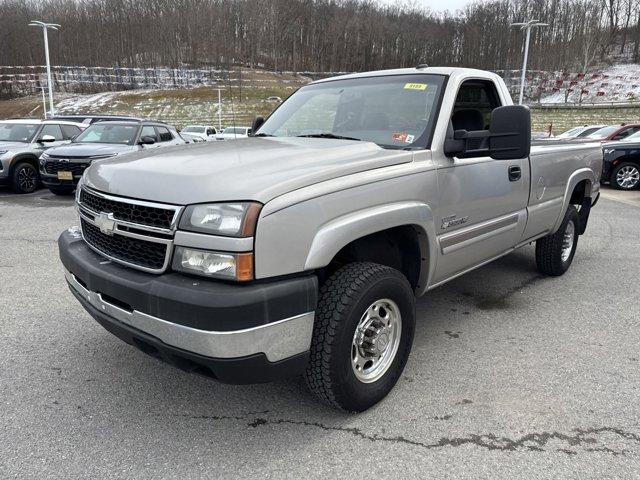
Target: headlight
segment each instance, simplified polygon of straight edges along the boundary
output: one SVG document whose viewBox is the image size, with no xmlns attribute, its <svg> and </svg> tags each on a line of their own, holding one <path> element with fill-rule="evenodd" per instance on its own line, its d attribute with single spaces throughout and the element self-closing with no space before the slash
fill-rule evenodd
<svg viewBox="0 0 640 480">
<path fill-rule="evenodd" d="M 75 195 L 75 202 L 76 208 L 79 208 L 80 197 L 81 189 L 82 185 L 83 185 L 86 172 L 86 169 L 76 186 Z"/>
<path fill-rule="evenodd" d="M 186 208 L 180 220 L 179 228 L 184 230 L 233 237 L 249 237 L 254 235 L 258 217 L 261 207 L 260 203 L 248 202 L 241 202 L 237 203 L 227 203 L 192 205 Z"/>
<path fill-rule="evenodd" d="M 178 246 L 175 249 L 172 267 L 174 271 L 179 271 L 211 277 L 239 281 L 253 280 L 253 253 L 225 253 L 201 250 Z"/>
</svg>

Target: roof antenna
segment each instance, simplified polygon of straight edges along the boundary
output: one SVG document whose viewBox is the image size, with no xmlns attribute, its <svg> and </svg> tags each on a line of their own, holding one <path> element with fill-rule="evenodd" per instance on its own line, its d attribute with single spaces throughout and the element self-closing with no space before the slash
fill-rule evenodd
<svg viewBox="0 0 640 480">
<path fill-rule="evenodd" d="M 429 65 L 425 63 L 420 63 L 422 64 L 419 64 L 414 68 L 419 69 L 428 68 L 429 66 Z"/>
</svg>

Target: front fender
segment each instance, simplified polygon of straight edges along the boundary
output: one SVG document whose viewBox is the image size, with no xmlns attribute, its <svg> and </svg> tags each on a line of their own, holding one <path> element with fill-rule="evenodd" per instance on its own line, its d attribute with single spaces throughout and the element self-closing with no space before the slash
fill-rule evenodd
<svg viewBox="0 0 640 480">
<path fill-rule="evenodd" d="M 319 269 L 327 266 L 339 251 L 351 242 L 368 235 L 401 226 L 410 225 L 415 226 L 420 237 L 421 261 L 419 289 L 424 289 L 432 277 L 435 266 L 435 257 L 428 252 L 436 252 L 434 219 L 431 208 L 425 203 L 414 201 L 375 206 L 353 212 L 337 218 L 321 226 L 313 238 L 305 263 L 305 270 Z"/>
</svg>

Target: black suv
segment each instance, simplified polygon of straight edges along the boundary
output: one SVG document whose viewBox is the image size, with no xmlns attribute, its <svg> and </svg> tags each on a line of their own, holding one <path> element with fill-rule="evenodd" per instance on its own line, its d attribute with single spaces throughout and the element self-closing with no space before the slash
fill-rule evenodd
<svg viewBox="0 0 640 480">
<path fill-rule="evenodd" d="M 100 121 L 91 125 L 67 145 L 50 149 L 40 157 L 40 173 L 43 184 L 54 194 L 67 195 L 73 192 L 84 171 L 92 161 L 116 156 L 145 149 L 151 149 L 168 146 L 180 145 L 186 143 L 173 126 L 161 122 L 149 120 L 133 120 L 129 121 Z"/>
</svg>

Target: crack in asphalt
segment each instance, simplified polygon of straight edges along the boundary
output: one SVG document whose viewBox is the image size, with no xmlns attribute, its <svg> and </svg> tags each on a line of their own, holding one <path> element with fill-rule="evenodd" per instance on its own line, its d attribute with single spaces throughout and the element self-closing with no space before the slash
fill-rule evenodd
<svg viewBox="0 0 640 480">
<path fill-rule="evenodd" d="M 522 450 L 540 452 L 553 451 L 545 448 L 553 439 L 564 443 L 571 447 L 585 446 L 584 451 L 605 453 L 617 456 L 626 454 L 627 450 L 618 450 L 605 446 L 599 446 L 598 435 L 607 434 L 614 434 L 624 439 L 640 444 L 640 435 L 616 427 L 574 428 L 571 434 L 556 432 L 537 432 L 529 433 L 518 438 L 512 438 L 490 434 L 472 434 L 462 437 L 442 437 L 434 443 L 429 443 L 400 436 L 385 436 L 374 433 L 367 433 L 356 427 L 350 427 L 332 426 L 317 422 L 279 418 L 271 419 L 255 415 L 264 415 L 270 411 L 252 412 L 242 415 L 193 415 L 183 414 L 178 416 L 192 419 L 248 421 L 247 426 L 253 428 L 272 425 L 291 425 L 317 428 L 322 430 L 349 434 L 370 442 L 386 442 L 407 445 L 427 449 L 434 449 L 472 445 L 492 451 L 501 451 L 514 452 Z M 555 451 L 571 456 L 578 455 L 578 451 L 567 448 L 556 448 Z"/>
</svg>

